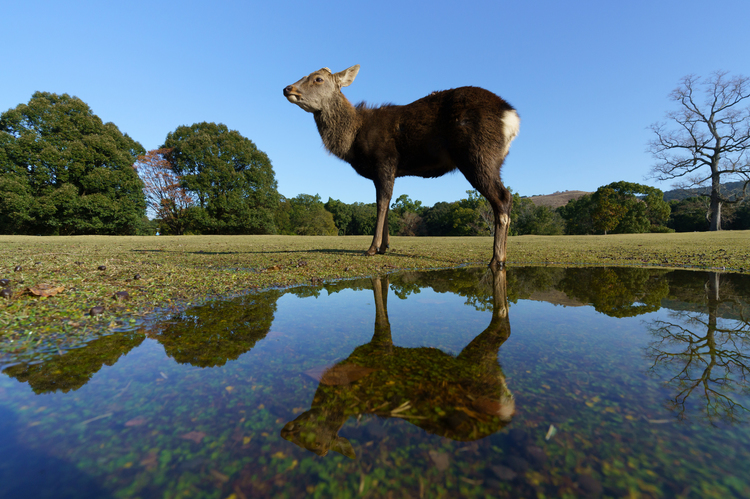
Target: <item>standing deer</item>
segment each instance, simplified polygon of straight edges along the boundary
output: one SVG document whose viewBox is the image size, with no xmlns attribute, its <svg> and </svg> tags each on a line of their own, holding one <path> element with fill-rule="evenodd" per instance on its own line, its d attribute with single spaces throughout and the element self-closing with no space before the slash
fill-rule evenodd
<svg viewBox="0 0 750 499">
<path fill-rule="evenodd" d="M 495 94 L 477 87 L 464 87 L 436 92 L 405 106 L 387 105 L 375 108 L 367 107 L 363 102 L 354 107 L 341 92 L 341 88 L 352 84 L 359 70 L 359 64 L 335 74 L 325 67 L 284 88 L 284 96 L 291 102 L 312 113 L 326 149 L 352 166 L 358 174 L 373 181 L 376 189 L 377 219 L 374 237 L 366 255 L 384 254 L 389 246 L 388 211 L 396 177 L 411 176 L 434 178 L 458 169 L 466 178 L 492 205 L 495 221 L 494 250 L 490 268 L 503 268 L 506 260 L 506 245 L 512 196 L 500 179 L 500 170 L 512 141 L 519 132 L 520 119 L 514 108 Z"/>
</svg>

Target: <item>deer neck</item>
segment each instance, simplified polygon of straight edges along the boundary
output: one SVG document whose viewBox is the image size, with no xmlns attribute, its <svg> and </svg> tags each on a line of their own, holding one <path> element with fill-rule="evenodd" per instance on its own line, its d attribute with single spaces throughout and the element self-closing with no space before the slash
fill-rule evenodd
<svg viewBox="0 0 750 499">
<path fill-rule="evenodd" d="M 347 160 L 355 138 L 361 126 L 361 118 L 357 110 L 342 94 L 339 99 L 334 100 L 333 104 L 322 110 L 314 113 L 316 124 L 324 145 L 328 151 L 343 160 Z"/>
</svg>

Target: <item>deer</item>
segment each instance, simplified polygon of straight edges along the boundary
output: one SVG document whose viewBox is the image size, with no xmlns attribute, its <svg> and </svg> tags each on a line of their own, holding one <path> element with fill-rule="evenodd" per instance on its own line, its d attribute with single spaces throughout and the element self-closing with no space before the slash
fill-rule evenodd
<svg viewBox="0 0 750 499">
<path fill-rule="evenodd" d="M 321 372 L 305 373 L 319 381 L 310 409 L 285 425 L 280 432 L 281 437 L 322 457 L 332 450 L 352 459 L 356 457 L 352 443 L 338 433 L 349 418 L 361 418 L 363 414 L 386 418 L 401 418 L 430 433 L 458 441 L 475 441 L 490 435 L 509 425 L 515 412 L 515 401 L 498 360 L 499 349 L 510 336 L 505 270 L 490 269 L 493 291 L 493 311 L 490 324 L 454 357 L 436 348 L 407 348 L 394 345 L 387 311 L 388 277 L 372 277 L 372 285 L 376 310 L 374 332 L 371 341 L 356 348 L 348 358 Z M 435 407 L 440 407 L 443 413 L 436 413 Z"/>
<path fill-rule="evenodd" d="M 460 171 L 474 188 L 485 197 L 492 207 L 494 216 L 494 245 L 490 268 L 505 268 L 506 246 L 512 201 L 510 192 L 501 181 L 500 171 L 513 140 L 519 134 L 520 116 L 509 103 L 488 90 L 470 86 L 434 92 L 407 105 L 385 105 L 373 108 L 363 103 L 353 106 L 342 92 L 342 88 L 351 85 L 359 71 L 359 64 L 337 73 L 332 73 L 329 68 L 323 68 L 284 88 L 283 93 L 287 100 L 312 114 L 326 150 L 351 165 L 358 174 L 375 182 L 377 214 L 374 236 L 366 255 L 385 254 L 389 246 L 388 212 L 396 177 L 408 176 L 435 178 L 456 170 Z"/>
</svg>

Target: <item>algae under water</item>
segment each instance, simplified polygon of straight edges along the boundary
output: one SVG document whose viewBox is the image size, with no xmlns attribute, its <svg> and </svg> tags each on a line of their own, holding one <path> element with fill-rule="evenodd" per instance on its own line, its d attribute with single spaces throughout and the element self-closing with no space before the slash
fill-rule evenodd
<svg viewBox="0 0 750 499">
<path fill-rule="evenodd" d="M 374 278 L 263 292 L 192 308 L 145 330 L 108 336 L 44 362 L 9 364 L 0 378 L 0 497 L 356 497 L 622 497 L 750 497 L 750 382 L 750 277 L 741 275 L 631 268 L 570 268 L 520 267 L 494 273 L 483 268 L 398 273 Z"/>
</svg>

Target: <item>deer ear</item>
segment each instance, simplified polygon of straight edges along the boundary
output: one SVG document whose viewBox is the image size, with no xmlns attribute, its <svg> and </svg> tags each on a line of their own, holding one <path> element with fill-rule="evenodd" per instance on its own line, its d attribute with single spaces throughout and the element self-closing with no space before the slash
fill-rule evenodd
<svg viewBox="0 0 750 499">
<path fill-rule="evenodd" d="M 330 449 L 343 455 L 351 459 L 356 459 L 356 454 L 350 442 L 346 438 L 342 437 L 336 437 L 330 448 Z"/>
<path fill-rule="evenodd" d="M 335 74 L 336 80 L 340 87 L 345 87 L 350 85 L 354 80 L 360 68 L 360 65 L 355 65 L 345 70 Z"/>
</svg>

